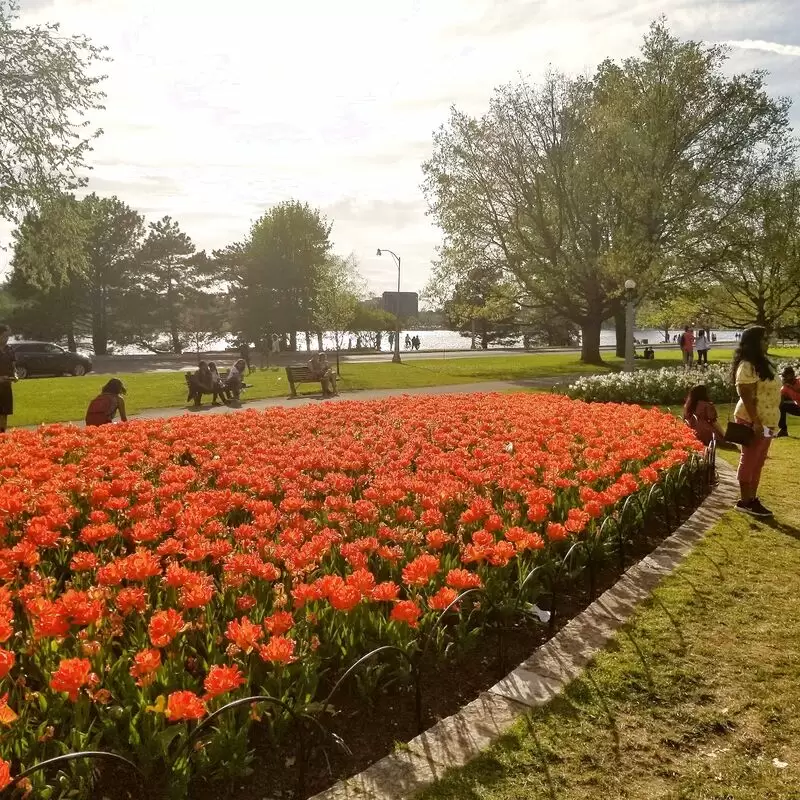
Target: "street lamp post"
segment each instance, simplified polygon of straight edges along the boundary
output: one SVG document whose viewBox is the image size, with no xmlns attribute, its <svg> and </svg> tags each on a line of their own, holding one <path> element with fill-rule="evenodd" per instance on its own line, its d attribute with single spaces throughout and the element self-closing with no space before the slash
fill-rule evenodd
<svg viewBox="0 0 800 800">
<path fill-rule="evenodd" d="M 396 262 L 398 271 L 396 307 L 396 326 L 394 344 L 394 353 L 392 359 L 392 363 L 401 363 L 400 350 L 400 287 L 401 265 L 401 260 L 399 256 L 391 250 L 378 248 L 376 254 L 380 257 L 384 252 L 390 254 Z"/>
<path fill-rule="evenodd" d="M 629 279 L 625 281 L 626 317 L 626 336 L 625 359 L 625 370 L 629 372 L 634 371 L 634 340 L 635 310 L 634 301 L 636 285 L 635 280 Z"/>
</svg>

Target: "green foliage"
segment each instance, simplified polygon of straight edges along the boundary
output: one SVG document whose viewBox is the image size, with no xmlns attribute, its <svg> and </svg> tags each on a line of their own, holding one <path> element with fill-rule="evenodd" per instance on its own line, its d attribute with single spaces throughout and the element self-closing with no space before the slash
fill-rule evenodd
<svg viewBox="0 0 800 800">
<path fill-rule="evenodd" d="M 97 74 L 97 67 L 105 58 L 102 51 L 83 36 L 64 36 L 56 24 L 24 26 L 18 26 L 18 4 L 13 0 L 0 0 L 0 140 L 3 146 L 0 156 L 0 217 L 17 220 L 20 214 L 48 198 L 87 183 L 76 174 L 83 165 L 92 142 L 102 131 L 88 129 L 91 113 L 102 108 L 103 93 L 98 88 L 104 77 Z"/>
<path fill-rule="evenodd" d="M 448 123 L 435 133 L 433 155 L 424 165 L 426 195 L 432 216 L 445 232 L 444 257 L 456 266 L 458 278 L 476 268 L 500 272 L 529 306 L 544 307 L 581 327 L 584 361 L 598 362 L 601 324 L 622 310 L 625 279 L 635 278 L 640 299 L 715 262 L 719 252 L 712 240 L 741 202 L 741 188 L 769 162 L 783 162 L 791 155 L 786 102 L 772 100 L 764 90 L 764 76 L 757 72 L 730 77 L 725 71 L 725 49 L 676 39 L 662 22 L 653 23 L 638 55 L 619 64 L 603 62 L 592 81 L 550 73 L 538 85 L 525 81 L 498 89 L 486 114 L 476 119 L 454 108 Z"/>
<path fill-rule="evenodd" d="M 93 193 L 79 201 L 68 195 L 44 203 L 38 211 L 30 211 L 14 234 L 15 252 L 8 288 L 21 303 L 17 320 L 21 330 L 32 336 L 45 338 L 65 336 L 73 350 L 77 336 L 90 330 L 95 352 L 101 355 L 107 351 L 108 341 L 118 329 L 120 303 L 129 284 L 130 275 L 143 233 L 143 217 L 117 198 L 102 198 Z"/>
<path fill-rule="evenodd" d="M 229 283 L 235 310 L 236 327 L 249 342 L 266 338 L 274 333 L 289 334 L 294 342 L 298 330 L 313 330 L 317 303 L 317 295 L 331 251 L 330 232 L 331 226 L 318 210 L 296 201 L 288 201 L 274 206 L 255 222 L 246 241 L 233 244 L 213 254 L 220 269 L 219 278 Z"/>
<path fill-rule="evenodd" d="M 203 338 L 216 338 L 220 327 L 216 306 L 203 295 L 202 289 L 208 285 L 211 277 L 211 269 L 204 253 L 198 253 L 189 236 L 181 230 L 177 222 L 166 216 L 159 221 L 150 224 L 148 236 L 136 257 L 124 303 L 120 315 L 128 332 L 120 341 L 132 341 L 154 350 L 165 349 L 160 337 L 166 332 L 168 339 L 167 346 L 172 352 L 180 353 L 192 337 L 195 345 Z M 198 330 L 202 326 L 208 330 Z"/>
</svg>

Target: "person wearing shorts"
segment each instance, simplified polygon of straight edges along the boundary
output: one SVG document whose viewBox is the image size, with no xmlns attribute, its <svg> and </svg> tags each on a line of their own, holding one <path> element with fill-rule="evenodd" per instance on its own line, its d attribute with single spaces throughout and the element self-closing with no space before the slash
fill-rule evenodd
<svg viewBox="0 0 800 800">
<path fill-rule="evenodd" d="M 0 325 L 0 433 L 5 433 L 9 416 L 13 415 L 13 397 L 12 384 L 17 381 L 15 357 L 13 350 L 9 347 L 8 342 L 10 335 L 10 328 L 6 325 Z"/>
<path fill-rule="evenodd" d="M 751 442 L 742 446 L 740 461 L 737 473 L 741 496 L 735 507 L 739 511 L 757 517 L 772 517 L 772 512 L 763 505 L 757 496 L 761 475 L 773 437 L 777 435 L 779 423 L 781 387 L 772 364 L 768 358 L 768 339 L 766 329 L 760 326 L 753 326 L 744 331 L 734 355 L 732 373 L 739 399 L 734 412 L 736 422 L 750 427 L 753 432 Z"/>
<path fill-rule="evenodd" d="M 695 336 L 691 326 L 686 326 L 684 333 L 680 336 L 679 343 L 682 353 L 684 367 L 687 369 L 691 368 L 693 364 L 695 341 Z"/>
</svg>

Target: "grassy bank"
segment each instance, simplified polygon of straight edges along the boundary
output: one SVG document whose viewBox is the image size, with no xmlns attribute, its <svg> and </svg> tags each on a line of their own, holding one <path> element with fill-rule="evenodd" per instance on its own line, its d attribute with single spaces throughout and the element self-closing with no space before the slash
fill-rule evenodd
<svg viewBox="0 0 800 800">
<path fill-rule="evenodd" d="M 492 381 L 518 381 L 596 373 L 621 367 L 621 359 L 607 358 L 604 367 L 582 364 L 574 354 L 546 354 L 539 353 L 469 358 L 434 358 L 393 364 L 389 361 L 376 363 L 342 363 L 340 386 L 343 391 L 378 389 L 398 389 Z M 14 388 L 16 412 L 11 423 L 16 426 L 83 419 L 88 403 L 110 376 L 89 375 L 82 378 L 46 378 L 21 381 Z M 119 374 L 128 389 L 127 405 L 131 414 L 147 409 L 172 408 L 185 406 L 186 392 L 183 374 L 175 372 Z M 254 386 L 245 393 L 248 400 L 287 396 L 289 392 L 284 369 L 258 371 L 247 379 Z M 653 368 L 678 364 L 680 354 L 676 349 L 660 353 L 655 361 L 637 361 L 638 368 Z M 800 348 L 776 351 L 776 356 L 800 358 Z M 710 360 L 729 360 L 731 350 L 714 350 Z M 302 385 L 299 391 L 315 392 L 313 385 Z"/>
<path fill-rule="evenodd" d="M 678 572 L 656 591 L 658 602 L 647 604 L 582 678 L 572 683 L 565 695 L 530 716 L 484 756 L 421 795 L 420 800 L 524 800 L 535 797 L 556 800 L 650 800 L 654 798 L 689 800 L 797 800 L 800 796 L 800 598 L 795 578 L 800 572 L 800 527 L 796 501 L 800 491 L 800 440 L 784 439 L 775 441 L 764 474 L 762 497 L 778 516 L 769 525 L 732 512 L 719 523 Z M 735 461 L 735 452 L 723 456 Z M 795 436 L 800 427 L 793 419 Z"/>
</svg>

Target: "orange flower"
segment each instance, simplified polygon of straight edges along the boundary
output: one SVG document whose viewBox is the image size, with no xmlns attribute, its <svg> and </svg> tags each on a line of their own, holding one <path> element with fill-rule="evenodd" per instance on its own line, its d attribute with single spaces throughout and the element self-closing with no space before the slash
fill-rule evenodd
<svg viewBox="0 0 800 800">
<path fill-rule="evenodd" d="M 81 687 L 99 682 L 98 677 L 91 672 L 91 662 L 87 659 L 71 658 L 69 659 L 62 659 L 57 670 L 52 675 L 49 685 L 55 692 L 66 692 L 70 701 L 76 702 Z"/>
<path fill-rule="evenodd" d="M 371 598 L 376 601 L 383 602 L 390 602 L 395 600 L 399 597 L 400 587 L 392 581 L 386 581 L 375 586 L 371 593 Z"/>
<path fill-rule="evenodd" d="M 206 709 L 205 702 L 193 692 L 189 691 L 177 691 L 170 694 L 167 700 L 166 716 L 170 721 L 175 722 L 185 720 L 197 720 L 202 718 L 206 713 Z"/>
<path fill-rule="evenodd" d="M 206 690 L 205 701 L 211 699 L 234 690 L 247 682 L 237 665 L 230 666 L 214 665 L 210 670 L 204 681 L 204 687 Z"/>
<path fill-rule="evenodd" d="M 439 558 L 430 554 L 424 553 L 408 563 L 402 572 L 403 579 L 406 584 L 414 586 L 423 586 L 430 582 L 439 569 L 440 563 Z"/>
<path fill-rule="evenodd" d="M 5 789 L 11 782 L 10 767 L 10 763 L 0 758 L 0 790 Z"/>
<path fill-rule="evenodd" d="M 266 645 L 262 645 L 259 649 L 259 654 L 262 660 L 274 663 L 289 664 L 295 660 L 294 655 L 296 643 L 293 639 L 287 637 L 273 636 Z"/>
<path fill-rule="evenodd" d="M 417 627 L 419 618 L 422 612 L 420 608 L 412 601 L 405 600 L 397 603 L 392 610 L 390 617 L 391 620 L 403 622 L 413 628 Z"/>
<path fill-rule="evenodd" d="M 437 610 L 444 610 L 458 597 L 458 591 L 448 587 L 443 587 L 429 599 L 428 603 L 431 608 Z"/>
<path fill-rule="evenodd" d="M 229 622 L 226 630 L 226 638 L 233 642 L 239 649 L 248 654 L 256 648 L 257 644 L 263 637 L 263 632 L 260 626 L 250 621 L 249 617 L 244 617 L 239 621 L 234 621 Z"/>
<path fill-rule="evenodd" d="M 135 654 L 130 672 L 131 676 L 137 679 L 136 684 L 143 687 L 152 683 L 155 679 L 155 673 L 161 666 L 161 652 L 157 649 L 144 649 Z"/>
<path fill-rule="evenodd" d="M 470 588 L 480 588 L 482 584 L 480 577 L 475 573 L 465 569 L 454 569 L 449 571 L 446 580 L 447 585 L 460 591 L 463 591 Z"/>
<path fill-rule="evenodd" d="M 117 595 L 116 602 L 116 607 L 120 614 L 126 616 L 135 611 L 139 613 L 144 613 L 146 606 L 146 595 L 144 589 L 140 587 L 122 588 Z"/>
<path fill-rule="evenodd" d="M 169 645 L 182 629 L 184 625 L 184 620 L 180 613 L 172 608 L 165 611 L 161 611 L 155 612 L 152 616 L 148 627 L 148 631 L 151 642 L 155 647 L 165 647 Z"/>
<path fill-rule="evenodd" d="M 280 611 L 264 619 L 263 624 L 268 633 L 279 636 L 289 631 L 294 626 L 294 620 L 293 616 L 290 612 Z"/>
<path fill-rule="evenodd" d="M 4 678 L 9 672 L 15 663 L 16 659 L 15 652 L 0 648 L 0 679 Z"/>
</svg>

